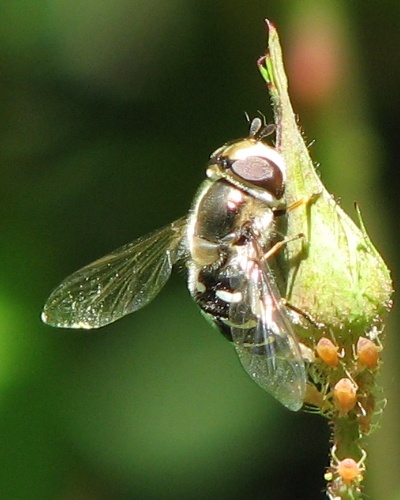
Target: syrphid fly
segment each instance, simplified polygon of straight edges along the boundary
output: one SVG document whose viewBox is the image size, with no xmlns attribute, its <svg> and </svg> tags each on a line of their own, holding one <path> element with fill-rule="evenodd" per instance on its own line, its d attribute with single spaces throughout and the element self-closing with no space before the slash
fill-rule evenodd
<svg viewBox="0 0 400 500">
<path fill-rule="evenodd" d="M 302 354 L 285 305 L 278 290 L 274 273 L 269 264 L 277 251 L 286 242 L 277 240 L 276 222 L 278 217 L 286 212 L 285 193 L 286 169 L 284 159 L 275 148 L 266 143 L 265 137 L 271 134 L 273 127 L 264 124 L 258 117 L 251 122 L 248 137 L 225 144 L 211 155 L 206 171 L 207 178 L 200 187 L 188 215 L 165 227 L 122 247 L 67 277 L 51 294 L 43 310 L 42 318 L 45 323 L 58 327 L 91 329 L 101 327 L 143 307 L 153 300 L 167 281 L 175 264 L 184 261 L 188 272 L 188 290 L 205 315 L 234 345 L 242 365 L 253 380 L 292 411 L 300 409 L 304 401 L 306 385 L 306 372 Z"/>
</svg>

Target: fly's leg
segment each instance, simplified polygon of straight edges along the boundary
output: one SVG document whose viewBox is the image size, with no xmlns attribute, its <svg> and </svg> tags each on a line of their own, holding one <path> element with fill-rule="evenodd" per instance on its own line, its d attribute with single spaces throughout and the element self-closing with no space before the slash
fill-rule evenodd
<svg viewBox="0 0 400 500">
<path fill-rule="evenodd" d="M 286 212 L 288 212 L 292 211 L 301 206 L 305 205 L 309 205 L 313 203 L 321 196 L 322 192 L 322 191 L 314 193 L 313 194 L 309 196 L 303 197 L 299 199 L 290 205 L 286 208 Z"/>
<path fill-rule="evenodd" d="M 276 243 L 270 250 L 265 253 L 263 259 L 266 260 L 281 250 L 284 246 L 290 242 L 298 239 L 305 238 L 305 236 L 302 232 L 292 237 L 287 237 L 281 241 Z M 300 315 L 308 322 L 315 327 L 319 329 L 323 327 L 324 325 L 318 322 L 314 319 L 306 312 L 290 303 L 287 299 L 281 298 L 282 303 L 287 307 L 296 313 Z"/>
<path fill-rule="evenodd" d="M 321 195 L 322 191 L 321 192 L 313 193 L 312 195 L 303 197 L 299 199 L 287 207 L 286 207 L 282 209 L 278 209 L 274 211 L 275 216 L 279 216 L 286 215 L 287 213 L 292 211 L 302 206 L 311 204 L 315 202 Z"/>
<path fill-rule="evenodd" d="M 306 237 L 305 233 L 300 233 L 291 237 L 284 237 L 284 239 L 274 244 L 263 256 L 263 260 L 267 260 L 276 254 L 285 246 L 289 243 Z M 322 193 L 318 192 L 308 197 L 303 197 L 284 209 L 275 211 L 276 216 L 283 215 L 300 207 L 300 206 L 307 205 L 316 201 Z M 313 326 L 319 329 L 323 327 L 323 325 L 315 320 L 309 314 L 290 303 L 287 299 L 281 298 L 283 304 L 297 314 L 301 316 L 309 323 Z"/>
<path fill-rule="evenodd" d="M 316 321 L 313 317 L 303 310 L 295 306 L 285 299 L 281 298 L 282 303 L 288 308 L 290 309 L 297 314 L 301 316 L 309 323 L 316 328 L 319 329 L 323 328 L 325 326 L 321 323 Z"/>
<path fill-rule="evenodd" d="M 263 255 L 263 259 L 261 260 L 267 260 L 278 252 L 285 246 L 290 242 L 303 238 L 305 238 L 305 234 L 304 233 L 300 233 L 292 237 L 286 237 L 282 240 L 276 243 Z"/>
</svg>

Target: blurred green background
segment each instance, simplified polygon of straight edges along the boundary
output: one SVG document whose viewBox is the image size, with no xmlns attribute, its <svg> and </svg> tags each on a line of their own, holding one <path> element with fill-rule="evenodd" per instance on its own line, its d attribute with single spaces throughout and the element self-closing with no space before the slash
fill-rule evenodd
<svg viewBox="0 0 400 500">
<path fill-rule="evenodd" d="M 243 111 L 253 115 L 260 109 L 272 118 L 267 91 L 254 63 L 266 48 L 265 16 L 277 24 L 284 50 L 294 105 L 309 141 L 324 182 L 351 215 L 355 199 L 360 205 L 371 237 L 392 269 L 399 268 L 399 258 L 394 249 L 400 238 L 398 222 L 400 90 L 400 4 L 394 1 L 370 2 L 175 1 L 3 0 L 0 6 L 0 157 L 1 161 L 0 332 L 0 496 L 9 499 L 58 499 L 73 500 L 195 498 L 259 499 L 323 499 L 323 472 L 327 465 L 328 433 L 326 422 L 318 416 L 287 411 L 258 388 L 242 370 L 232 347 L 202 319 L 178 273 L 151 306 L 95 333 L 54 330 L 40 323 L 40 309 L 51 290 L 69 273 L 109 251 L 185 214 L 202 178 L 209 153 L 225 142 L 248 133 Z M 389 400 L 381 428 L 369 441 L 370 470 L 365 493 L 378 500 L 400 498 L 399 386 L 397 325 L 393 314 L 388 329 L 383 380 Z"/>
</svg>

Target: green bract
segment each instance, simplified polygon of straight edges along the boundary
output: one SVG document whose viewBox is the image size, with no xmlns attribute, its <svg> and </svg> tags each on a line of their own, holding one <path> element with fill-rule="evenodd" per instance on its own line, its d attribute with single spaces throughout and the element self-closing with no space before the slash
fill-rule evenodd
<svg viewBox="0 0 400 500">
<path fill-rule="evenodd" d="M 300 199 L 316 196 L 307 203 L 289 213 L 287 232 L 288 237 L 305 232 L 305 240 L 287 244 L 282 261 L 287 279 L 287 299 L 294 305 L 328 328 L 334 329 L 335 333 L 347 335 L 352 329 L 368 328 L 379 325 L 381 316 L 391 305 L 392 284 L 389 271 L 384 262 L 370 240 L 360 219 L 360 227 L 344 212 L 325 188 L 317 174 L 298 126 L 289 98 L 278 35 L 273 25 L 269 22 L 269 52 L 259 60 L 259 68 L 268 85 L 274 111 L 277 130 L 276 147 L 284 156 L 287 166 L 286 192 L 288 205 Z"/>
</svg>

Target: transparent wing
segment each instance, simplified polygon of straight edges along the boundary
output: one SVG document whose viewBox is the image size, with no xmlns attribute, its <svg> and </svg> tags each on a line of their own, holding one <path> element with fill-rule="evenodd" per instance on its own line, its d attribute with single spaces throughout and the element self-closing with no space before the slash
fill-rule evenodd
<svg viewBox="0 0 400 500">
<path fill-rule="evenodd" d="M 255 242 L 250 242 L 247 261 L 248 270 L 247 274 L 248 279 L 244 281 L 240 302 L 231 305 L 229 319 L 232 337 L 237 353 L 243 366 L 252 379 L 261 387 L 272 395 L 285 406 L 291 410 L 296 411 L 300 409 L 304 401 L 306 386 L 306 371 L 299 345 L 284 307 L 272 273 L 267 264 L 256 258 L 257 253 L 254 248 Z"/>
<path fill-rule="evenodd" d="M 45 304 L 42 316 L 44 322 L 53 326 L 72 328 L 99 328 L 147 305 L 159 292 L 170 276 L 173 264 L 182 257 L 180 245 L 186 226 L 186 218 L 182 218 L 178 221 L 122 247 L 108 255 L 84 267 L 65 279 L 52 293 Z"/>
</svg>

